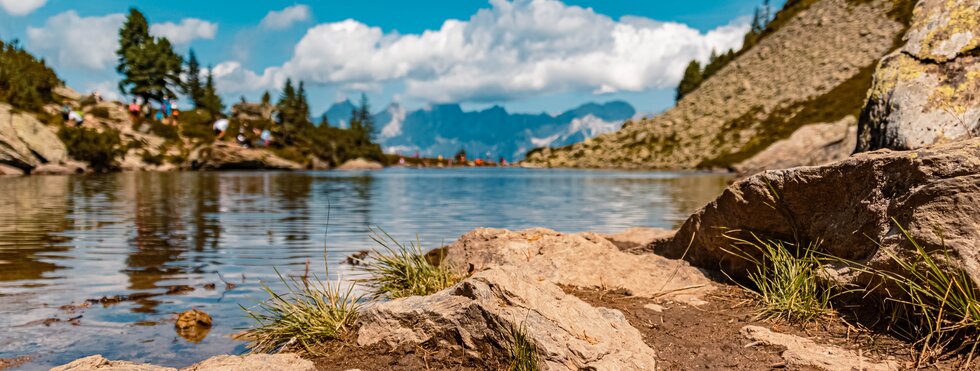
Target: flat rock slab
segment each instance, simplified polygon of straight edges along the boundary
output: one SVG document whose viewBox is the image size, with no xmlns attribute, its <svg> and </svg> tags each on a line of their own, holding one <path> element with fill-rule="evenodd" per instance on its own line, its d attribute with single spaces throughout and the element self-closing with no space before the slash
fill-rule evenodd
<svg viewBox="0 0 980 371">
<path fill-rule="evenodd" d="M 750 340 L 786 348 L 781 356 L 788 364 L 807 367 L 815 367 L 826 370 L 837 371 L 865 370 L 876 371 L 899 370 L 899 363 L 892 361 L 878 362 L 862 356 L 856 352 L 833 346 L 820 345 L 811 340 L 797 336 L 773 332 L 763 327 L 755 326 L 746 326 L 740 331 L 743 336 Z"/>
<path fill-rule="evenodd" d="M 270 371 L 277 370 L 316 371 L 313 363 L 294 354 L 252 354 L 254 355 L 236 356 L 224 355 L 214 357 L 180 370 L 174 368 L 120 361 L 111 361 L 99 355 L 94 355 L 76 360 L 68 364 L 52 368 L 51 371 L 186 371 Z"/>
<path fill-rule="evenodd" d="M 516 232 L 500 229 L 481 228 L 468 233 L 443 250 L 448 264 L 467 273 L 477 272 L 498 266 L 510 265 L 517 267 L 534 280 L 575 287 L 626 290 L 632 295 L 651 298 L 669 298 L 676 301 L 690 302 L 715 288 L 714 284 L 698 269 L 681 260 L 673 260 L 651 254 L 639 255 L 623 252 L 610 240 L 598 234 L 590 233 L 566 234 L 547 229 L 537 228 Z M 648 238 L 658 238 L 663 236 L 650 233 Z"/>
<path fill-rule="evenodd" d="M 394 349 L 434 343 L 438 347 L 460 348 L 488 359 L 493 356 L 506 357 L 511 331 L 520 328 L 536 346 L 540 367 L 547 370 L 572 370 L 587 369 L 610 370 L 656 370 L 655 351 L 645 344 L 639 331 L 632 327 L 620 311 L 594 307 L 573 296 L 565 294 L 559 287 L 547 281 L 534 278 L 518 267 L 504 266 L 479 272 L 458 284 L 430 296 L 404 298 L 368 306 L 360 316 L 357 341 L 360 346 L 384 345 Z"/>
</svg>

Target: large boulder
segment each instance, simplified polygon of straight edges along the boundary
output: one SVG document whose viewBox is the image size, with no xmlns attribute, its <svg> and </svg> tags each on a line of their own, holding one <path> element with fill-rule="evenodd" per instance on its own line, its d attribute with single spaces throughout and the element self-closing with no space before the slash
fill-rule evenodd
<svg viewBox="0 0 980 371">
<path fill-rule="evenodd" d="M 64 162 L 68 159 L 66 147 L 57 136 L 53 130 L 43 124 L 33 115 L 27 113 L 15 112 L 12 107 L 6 104 L 0 104 L 0 164 L 14 167 L 28 172 L 42 164 L 55 164 Z"/>
<path fill-rule="evenodd" d="M 789 138 L 775 142 L 764 150 L 750 158 L 734 166 L 740 178 L 766 170 L 783 169 L 800 166 L 809 166 L 820 165 L 838 161 L 847 157 L 853 152 L 856 142 L 856 118 L 852 115 L 834 123 L 822 123 L 807 125 L 794 132 Z"/>
<path fill-rule="evenodd" d="M 452 244 L 435 252 L 444 255 L 444 262 L 466 274 L 485 270 L 504 265 L 516 267 L 534 280 L 575 287 L 623 290 L 635 296 L 651 298 L 669 298 L 679 301 L 699 303 L 702 294 L 713 289 L 714 285 L 701 271 L 682 260 L 672 260 L 656 255 L 640 255 L 623 252 L 609 238 L 593 233 L 566 234 L 542 228 L 538 228 L 515 232 L 502 229 L 480 228 L 467 233 Z M 655 231 L 649 231 L 650 236 L 633 236 L 637 239 L 657 239 Z"/>
<path fill-rule="evenodd" d="M 906 45 L 882 60 L 875 74 L 873 87 L 860 121 L 858 151 L 868 151 L 882 148 L 899 149 L 913 149 L 932 144 L 980 136 L 980 45 L 980 0 L 922 0 L 916 6 L 911 27 L 906 35 Z"/>
<path fill-rule="evenodd" d="M 573 296 L 565 294 L 558 286 L 527 275 L 519 268 L 511 266 L 496 268 L 478 273 L 458 284 L 433 295 L 422 297 L 410 297 L 371 305 L 363 311 L 358 321 L 357 341 L 360 346 L 382 345 L 393 349 L 431 344 L 443 349 L 461 349 L 486 359 L 493 357 L 506 357 L 512 329 L 523 329 L 527 339 L 536 345 L 539 364 L 545 370 L 573 370 L 588 369 L 611 370 L 655 370 L 656 366 L 654 351 L 645 344 L 639 331 L 632 327 L 620 311 L 593 307 Z"/>
<path fill-rule="evenodd" d="M 915 249 L 901 232 L 900 227 L 907 229 L 913 238 L 929 251 L 939 253 L 946 247 L 956 266 L 965 270 L 976 282 L 980 283 L 980 193 L 980 138 L 906 151 L 882 150 L 858 154 L 840 162 L 820 167 L 804 167 L 764 172 L 734 183 L 716 199 L 690 217 L 672 238 L 653 245 L 653 250 L 668 257 L 679 258 L 683 256 L 697 266 L 723 270 L 733 275 L 744 275 L 749 264 L 723 250 L 732 245 L 725 232 L 749 239 L 748 231 L 765 238 L 775 238 L 790 241 L 822 241 L 819 249 L 831 255 L 885 269 L 893 265 L 886 251 L 909 254 Z"/>
<path fill-rule="evenodd" d="M 212 145 L 199 148 L 193 151 L 189 157 L 189 162 L 192 168 L 200 170 L 254 170 L 263 169 L 294 170 L 303 169 L 302 165 L 281 158 L 265 150 L 246 148 L 226 142 L 217 142 Z"/>
</svg>

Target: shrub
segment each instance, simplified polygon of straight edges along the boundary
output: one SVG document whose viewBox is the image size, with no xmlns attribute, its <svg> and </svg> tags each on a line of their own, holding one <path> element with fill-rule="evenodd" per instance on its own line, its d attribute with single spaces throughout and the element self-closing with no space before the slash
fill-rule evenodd
<svg viewBox="0 0 980 371">
<path fill-rule="evenodd" d="M 830 308 L 830 302 L 834 295 L 831 288 L 820 282 L 819 274 L 822 264 L 817 255 L 818 244 L 811 244 L 798 248 L 795 254 L 786 247 L 790 244 L 779 241 L 765 240 L 753 234 L 751 239 L 736 238 L 731 231 L 724 236 L 732 241 L 732 247 L 724 251 L 754 264 L 754 270 L 750 271 L 747 278 L 752 283 L 754 291 L 759 297 L 762 307 L 759 314 L 760 318 L 773 318 L 804 322 L 812 320 L 828 312 Z"/>
<path fill-rule="evenodd" d="M 271 353 L 280 352 L 304 352 L 308 354 L 317 354 L 316 346 L 327 341 L 341 338 L 351 329 L 358 315 L 360 297 L 353 294 L 353 284 L 342 290 L 339 281 L 335 283 L 319 281 L 315 276 L 312 281 L 305 278 L 285 278 L 279 273 L 279 277 L 287 289 L 285 294 L 278 294 L 267 286 L 262 286 L 271 298 L 258 304 L 257 309 L 253 310 L 242 307 L 248 315 L 258 322 L 258 326 L 247 331 L 241 337 L 249 341 L 248 347 L 253 352 Z"/>
<path fill-rule="evenodd" d="M 94 107 L 88 112 L 90 113 L 95 117 L 105 119 L 109 119 L 110 117 L 110 113 L 107 107 Z"/>
<path fill-rule="evenodd" d="M 58 135 L 68 149 L 70 155 L 75 159 L 88 162 L 93 169 L 101 171 L 111 170 L 117 167 L 116 160 L 126 153 L 126 148 L 122 145 L 117 129 L 106 129 L 102 132 L 92 129 L 63 126 L 59 131 Z"/>
<path fill-rule="evenodd" d="M 181 112 L 179 117 L 181 133 L 186 138 L 198 139 L 207 142 L 213 141 L 215 136 L 212 127 L 213 122 L 215 119 L 211 114 L 204 110 L 198 109 Z"/>
<path fill-rule="evenodd" d="M 43 60 L 38 60 L 32 55 L 21 48 L 16 41 L 12 43 L 0 42 L 0 101 L 10 103 L 13 107 L 30 111 L 40 111 L 45 104 L 56 103 L 53 93 L 53 89 L 63 84 L 53 70 L 47 66 Z"/>
<path fill-rule="evenodd" d="M 386 297 L 392 299 L 411 296 L 421 296 L 433 294 L 460 281 L 462 277 L 455 273 L 452 268 L 440 261 L 436 264 L 430 263 L 422 250 L 421 243 L 417 242 L 404 245 L 396 241 L 382 230 L 371 238 L 385 249 L 385 253 L 373 252 L 372 257 L 365 262 L 364 266 L 369 275 L 366 279 L 361 280 L 372 292 L 373 297 Z"/>
<path fill-rule="evenodd" d="M 151 133 L 164 139 L 169 142 L 180 142 L 180 137 L 177 126 L 170 125 L 166 125 L 162 123 L 153 121 L 155 122 L 150 122 L 150 133 Z"/>
<path fill-rule="evenodd" d="M 159 153 L 155 155 L 148 151 L 144 150 L 141 155 L 143 162 L 147 164 L 156 165 L 162 165 L 164 161 L 165 156 Z"/>
</svg>

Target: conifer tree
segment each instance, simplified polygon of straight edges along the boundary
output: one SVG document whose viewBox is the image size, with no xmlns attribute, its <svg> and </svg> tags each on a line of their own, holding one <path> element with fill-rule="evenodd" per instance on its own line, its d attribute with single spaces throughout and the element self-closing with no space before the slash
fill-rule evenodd
<svg viewBox="0 0 980 371">
<path fill-rule="evenodd" d="M 181 56 L 174 52 L 172 45 L 166 38 L 154 38 L 149 35 L 147 21 L 145 17 L 137 10 L 132 8 L 128 17 L 120 31 L 120 47 L 117 53 L 120 59 L 116 70 L 125 77 L 119 82 L 119 87 L 122 92 L 140 97 L 145 101 L 154 101 L 161 102 L 165 99 L 175 97 L 176 91 L 182 84 L 180 77 L 182 71 L 183 63 Z"/>
<path fill-rule="evenodd" d="M 183 88 L 183 92 L 190 97 L 196 108 L 205 108 L 205 84 L 201 80 L 201 67 L 192 48 L 189 52 L 186 71 L 186 77 Z"/>
<path fill-rule="evenodd" d="M 692 60 L 685 70 L 684 75 L 676 91 L 676 100 L 679 101 L 685 96 L 696 89 L 701 83 L 703 78 L 700 63 L 696 60 Z"/>
<path fill-rule="evenodd" d="M 207 73 L 206 81 L 203 88 L 201 106 L 198 108 L 203 108 L 214 116 L 219 116 L 224 110 L 224 105 L 220 97 L 217 93 L 213 78 L 213 71 L 209 66 Z"/>
<path fill-rule="evenodd" d="M 271 104 L 271 96 L 268 90 L 265 90 L 261 98 L 261 103 L 264 105 Z"/>
</svg>

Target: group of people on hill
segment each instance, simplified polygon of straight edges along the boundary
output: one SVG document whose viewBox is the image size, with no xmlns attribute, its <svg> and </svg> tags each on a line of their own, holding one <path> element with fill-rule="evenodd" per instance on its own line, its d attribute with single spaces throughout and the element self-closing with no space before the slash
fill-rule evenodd
<svg viewBox="0 0 980 371">
<path fill-rule="evenodd" d="M 180 112 L 176 99 L 170 99 L 162 100 L 159 108 L 156 112 L 153 117 L 157 121 L 165 125 L 173 125 L 175 126 L 179 124 L 178 119 Z M 149 118 L 151 113 L 151 108 L 149 104 L 141 104 L 135 97 L 128 106 L 128 110 L 131 116 L 134 121 L 141 117 L 145 118 Z"/>
<path fill-rule="evenodd" d="M 254 141 L 247 136 L 248 131 L 248 123 L 242 123 L 238 129 L 238 133 L 235 139 L 238 144 L 245 148 L 250 148 L 255 146 L 268 147 L 273 141 L 271 130 L 267 129 L 251 128 L 251 134 L 258 139 Z M 231 124 L 227 118 L 220 118 L 213 123 L 213 130 L 215 135 L 215 139 L 219 140 L 225 136 Z"/>
</svg>

